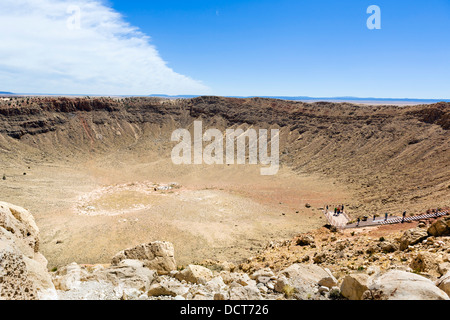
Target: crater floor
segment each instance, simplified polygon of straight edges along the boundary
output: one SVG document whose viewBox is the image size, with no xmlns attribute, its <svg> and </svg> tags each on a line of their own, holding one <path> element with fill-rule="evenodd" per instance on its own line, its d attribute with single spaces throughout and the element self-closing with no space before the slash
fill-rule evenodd
<svg viewBox="0 0 450 320">
<path fill-rule="evenodd" d="M 351 199 L 347 189 L 321 177 L 303 176 L 284 168 L 275 176 L 260 176 L 259 166 L 176 166 L 166 160 L 151 162 L 108 162 L 98 159 L 76 163 L 35 163 L 26 168 L 10 168 L 8 178 L 1 186 L 3 200 L 13 203 L 20 203 L 32 212 L 41 231 L 41 251 L 48 259 L 50 268 L 74 262 L 81 263 L 109 263 L 112 256 L 122 249 L 146 242 L 158 240 L 169 241 L 174 244 L 179 265 L 210 259 L 236 261 L 250 257 L 272 240 L 282 240 L 318 227 L 326 222 L 320 209 L 326 203 L 348 203 Z M 311 204 L 311 208 L 305 208 L 306 203 Z"/>
</svg>

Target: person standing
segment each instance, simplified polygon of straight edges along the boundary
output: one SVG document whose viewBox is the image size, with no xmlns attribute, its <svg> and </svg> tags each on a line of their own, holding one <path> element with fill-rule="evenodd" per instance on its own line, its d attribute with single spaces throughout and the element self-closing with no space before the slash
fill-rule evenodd
<svg viewBox="0 0 450 320">
<path fill-rule="evenodd" d="M 384 221 L 387 221 L 388 215 L 387 211 L 385 214 L 385 218 Z"/>
<path fill-rule="evenodd" d="M 404 211 L 402 217 L 402 223 L 404 223 L 406 214 L 406 211 Z"/>
</svg>

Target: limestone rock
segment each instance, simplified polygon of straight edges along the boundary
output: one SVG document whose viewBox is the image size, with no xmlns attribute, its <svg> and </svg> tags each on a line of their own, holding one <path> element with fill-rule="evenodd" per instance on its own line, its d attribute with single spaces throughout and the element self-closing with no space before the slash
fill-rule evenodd
<svg viewBox="0 0 450 320">
<path fill-rule="evenodd" d="M 290 281 L 284 276 L 280 276 L 277 280 L 274 286 L 274 290 L 279 293 L 284 293 L 286 287 L 290 286 Z"/>
<path fill-rule="evenodd" d="M 191 283 L 201 284 L 204 284 L 209 281 L 213 278 L 213 274 L 211 270 L 202 266 L 194 265 L 190 265 L 180 272 L 176 274 L 175 278 L 182 282 L 184 280 Z"/>
<path fill-rule="evenodd" d="M 83 277 L 89 274 L 80 267 L 77 263 L 74 262 L 60 269 L 55 273 L 53 281 L 54 285 L 57 290 L 67 291 L 71 290 L 76 289 L 81 285 L 81 281 Z"/>
<path fill-rule="evenodd" d="M 441 276 L 445 275 L 446 273 L 450 271 L 450 263 L 448 262 L 444 262 L 438 265 L 438 271 Z"/>
<path fill-rule="evenodd" d="M 440 276 L 438 269 L 439 269 L 439 266 L 435 259 L 433 255 L 427 252 L 420 252 L 414 256 L 411 261 L 410 266 L 411 269 L 416 272 L 427 273 L 431 274 L 435 276 Z"/>
<path fill-rule="evenodd" d="M 327 284 L 336 281 L 330 271 L 314 264 L 294 264 L 279 273 L 279 277 L 275 286 L 275 291 L 283 293 L 286 293 L 286 288 L 292 288 L 298 298 L 305 299 L 314 293 L 318 287 L 320 282 L 322 281 Z"/>
<path fill-rule="evenodd" d="M 24 256 L 23 258 L 27 268 L 28 274 L 28 278 L 32 280 L 38 289 L 38 296 L 39 300 L 54 300 L 58 299 L 57 293 L 50 274 L 47 269 L 47 259 L 43 264 L 41 259 L 31 259 Z"/>
<path fill-rule="evenodd" d="M 445 292 L 450 296 L 450 271 L 449 271 L 436 282 L 436 284 L 439 288 Z"/>
<path fill-rule="evenodd" d="M 32 215 L 26 210 L 20 207 L 4 202 L 0 202 L 0 227 L 14 234 L 15 238 L 25 243 L 35 251 L 33 252 L 39 252 L 39 230 L 36 224 Z"/>
<path fill-rule="evenodd" d="M 398 270 L 391 270 L 386 273 L 378 275 L 370 279 L 368 283 L 368 290 L 363 294 L 363 299 L 372 300 L 449 300 L 449 296 L 435 285 L 432 281 L 422 276 L 416 274 Z"/>
<path fill-rule="evenodd" d="M 319 293 L 322 294 L 328 293 L 330 290 L 331 289 L 325 286 L 320 286 L 319 289 Z"/>
<path fill-rule="evenodd" d="M 227 292 L 219 292 L 214 294 L 214 300 L 229 300 L 229 293 Z"/>
<path fill-rule="evenodd" d="M 409 247 L 408 246 L 416 244 L 420 242 L 428 237 L 428 232 L 420 228 L 414 228 L 416 229 L 412 229 L 405 231 L 400 240 L 400 250 L 405 250 Z"/>
<path fill-rule="evenodd" d="M 274 277 L 274 275 L 273 271 L 269 268 L 264 268 L 256 271 L 250 276 L 251 279 L 256 280 L 261 277 L 266 277 L 270 278 Z"/>
<path fill-rule="evenodd" d="M 175 280 L 176 279 L 163 279 L 162 281 L 152 284 L 147 293 L 149 297 L 150 296 L 170 296 L 174 297 L 179 296 L 183 296 L 187 294 L 189 289 L 181 284 L 180 282 Z"/>
<path fill-rule="evenodd" d="M 343 281 L 340 288 L 342 296 L 343 296 L 350 300 L 361 300 L 365 291 L 368 289 L 367 284 L 369 277 L 368 275 L 361 273 L 357 273 L 355 274 L 351 274 L 346 276 Z"/>
<path fill-rule="evenodd" d="M 332 276 L 329 270 L 323 268 L 319 266 L 312 264 L 294 264 L 281 271 L 280 274 L 285 276 L 289 279 L 294 279 L 297 281 L 302 281 L 302 282 L 316 285 L 324 278 Z"/>
<path fill-rule="evenodd" d="M 143 261 L 145 267 L 157 271 L 160 275 L 167 274 L 171 271 L 176 269 L 176 264 L 174 256 L 174 248 L 172 244 L 168 242 L 155 241 L 150 243 L 137 245 L 138 246 L 121 251 L 112 258 L 112 264 L 117 265 L 120 261 L 128 259 Z"/>
<path fill-rule="evenodd" d="M 218 292 L 225 288 L 226 286 L 226 285 L 223 280 L 222 277 L 218 276 L 212 279 L 205 284 L 205 289 L 212 292 Z"/>
<path fill-rule="evenodd" d="M 94 273 L 96 280 L 100 280 L 107 281 L 118 287 L 126 289 L 136 289 L 142 291 L 147 291 L 157 275 L 155 270 L 151 270 L 145 267 L 141 261 L 127 259 L 122 261 L 116 266 L 112 266 Z"/>
<path fill-rule="evenodd" d="M 3 202 L 0 202 L 0 299 L 9 299 L 13 300 L 22 299 L 57 299 L 57 294 L 47 269 L 47 261 L 39 252 L 39 230 L 35 223 L 33 216 L 26 209 Z"/>
<path fill-rule="evenodd" d="M 232 273 L 220 273 L 223 279 L 226 284 L 236 283 L 242 286 L 252 285 L 256 285 L 256 281 L 251 279 L 249 275 L 245 273 L 242 273 L 234 272 Z"/>
<path fill-rule="evenodd" d="M 23 256 L 13 243 L 9 243 L 0 240 L 0 300 L 4 299 L 9 300 L 33 300 L 38 299 L 38 295 L 36 287 L 33 282 L 28 277 L 28 270 Z"/>
<path fill-rule="evenodd" d="M 237 286 L 232 288 L 231 287 L 229 294 L 230 300 L 261 300 L 262 298 L 261 294 L 259 290 L 256 286 Z"/>
<path fill-rule="evenodd" d="M 446 236 L 450 235 L 450 217 L 445 217 L 436 221 L 428 228 L 427 232 L 431 235 L 436 237 L 439 236 Z"/>
<path fill-rule="evenodd" d="M 330 289 L 338 284 L 337 279 L 334 277 L 329 269 L 325 268 L 324 270 L 330 275 L 324 277 L 318 281 L 318 285 L 326 287 Z"/>
<path fill-rule="evenodd" d="M 391 253 L 397 251 L 399 248 L 397 244 L 393 242 L 388 241 L 384 241 L 380 243 L 379 246 L 384 253 Z"/>
</svg>

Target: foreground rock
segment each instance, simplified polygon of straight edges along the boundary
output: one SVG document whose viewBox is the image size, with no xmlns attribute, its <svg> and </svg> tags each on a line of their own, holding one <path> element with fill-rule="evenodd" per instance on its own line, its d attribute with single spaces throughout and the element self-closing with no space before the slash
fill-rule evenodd
<svg viewBox="0 0 450 320">
<path fill-rule="evenodd" d="M 278 280 L 275 287 L 275 291 L 284 293 L 288 296 L 294 296 L 298 299 L 311 299 L 313 295 L 317 295 L 320 294 L 319 287 L 324 286 L 330 288 L 337 285 L 337 281 L 329 270 L 320 267 L 314 264 L 302 265 L 304 264 L 294 264 L 280 272 Z"/>
<path fill-rule="evenodd" d="M 350 300 L 361 300 L 364 294 L 368 289 L 367 282 L 368 284 L 369 275 L 361 273 L 352 274 L 345 277 L 341 285 L 341 295 Z"/>
<path fill-rule="evenodd" d="M 189 266 L 180 272 L 176 274 L 175 278 L 179 280 L 180 281 L 185 281 L 198 284 L 204 284 L 213 278 L 213 274 L 212 271 L 204 267 L 195 265 L 189 265 Z"/>
<path fill-rule="evenodd" d="M 448 272 L 438 280 L 437 283 L 436 283 L 439 288 L 445 292 L 450 296 L 450 272 Z"/>
<path fill-rule="evenodd" d="M 174 256 L 174 248 L 172 244 L 168 242 L 163 242 L 157 241 L 145 244 L 141 244 L 135 247 L 124 250 L 116 254 L 112 259 L 112 264 L 117 265 L 123 260 L 129 259 L 142 261 L 145 267 L 157 271 L 160 275 L 167 274 L 171 271 L 176 270 L 176 264 Z"/>
<path fill-rule="evenodd" d="M 408 246 L 411 246 L 416 244 L 420 242 L 428 237 L 428 235 L 427 231 L 426 231 L 421 228 L 415 228 L 417 229 L 412 229 L 405 231 L 400 240 L 400 250 L 404 250 L 408 248 Z"/>
<path fill-rule="evenodd" d="M 33 216 L 26 209 L 3 202 L 0 202 L 0 299 L 9 299 L 13 300 L 22 299 L 56 299 L 57 297 L 55 288 L 51 280 L 50 275 L 47 270 L 47 260 L 39 252 L 39 230 L 35 223 Z"/>
<path fill-rule="evenodd" d="M 436 237 L 439 236 L 449 236 L 450 234 L 450 217 L 445 217 L 436 221 L 428 228 L 427 232 L 431 235 Z"/>
<path fill-rule="evenodd" d="M 337 239 L 338 233 L 324 233 L 320 237 L 304 236 L 301 241 L 284 241 L 282 245 L 268 248 L 271 253 L 283 252 L 276 260 L 267 260 L 257 256 L 236 267 L 226 262 L 210 262 L 200 265 L 189 265 L 181 271 L 176 270 L 173 245 L 167 242 L 151 242 L 121 251 L 114 256 L 110 265 L 81 265 L 74 262 L 51 273 L 47 272 L 47 261 L 39 252 L 39 231 L 31 215 L 24 209 L 0 202 L 0 299 L 43 299 L 92 300 L 227 300 L 292 299 L 345 299 L 356 300 L 369 299 L 380 300 L 395 299 L 448 300 L 450 289 L 450 237 L 442 236 L 434 237 L 422 228 L 413 229 L 389 238 L 365 239 Z M 442 231 L 441 224 L 434 229 Z M 281 261 L 284 265 L 276 267 Z"/>
<path fill-rule="evenodd" d="M 383 274 L 377 275 L 369 280 L 368 290 L 363 294 L 363 299 L 370 300 L 450 300 L 448 295 L 440 289 L 430 280 L 422 276 L 412 273 L 397 270 L 393 270 Z"/>
</svg>

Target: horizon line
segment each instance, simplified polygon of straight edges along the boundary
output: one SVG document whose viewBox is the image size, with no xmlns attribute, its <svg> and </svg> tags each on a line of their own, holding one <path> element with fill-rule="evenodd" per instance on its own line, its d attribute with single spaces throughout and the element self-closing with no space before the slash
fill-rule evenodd
<svg viewBox="0 0 450 320">
<path fill-rule="evenodd" d="M 200 95 L 192 94 L 182 94 L 178 95 L 160 94 L 138 95 L 123 95 L 119 94 L 115 95 L 95 94 L 71 94 L 37 93 L 16 93 L 4 91 L 0 91 L 0 96 L 47 96 L 62 97 L 66 96 L 79 97 L 152 97 L 181 98 L 190 98 L 211 96 L 229 98 L 268 98 L 286 100 L 294 99 L 299 100 L 303 99 L 306 100 L 340 100 L 383 101 L 422 101 L 445 102 L 450 102 L 450 98 L 393 98 L 362 97 L 350 96 L 319 97 L 304 96 L 274 95 L 250 95 L 246 96 L 236 95 L 218 95 L 204 94 Z"/>
</svg>

